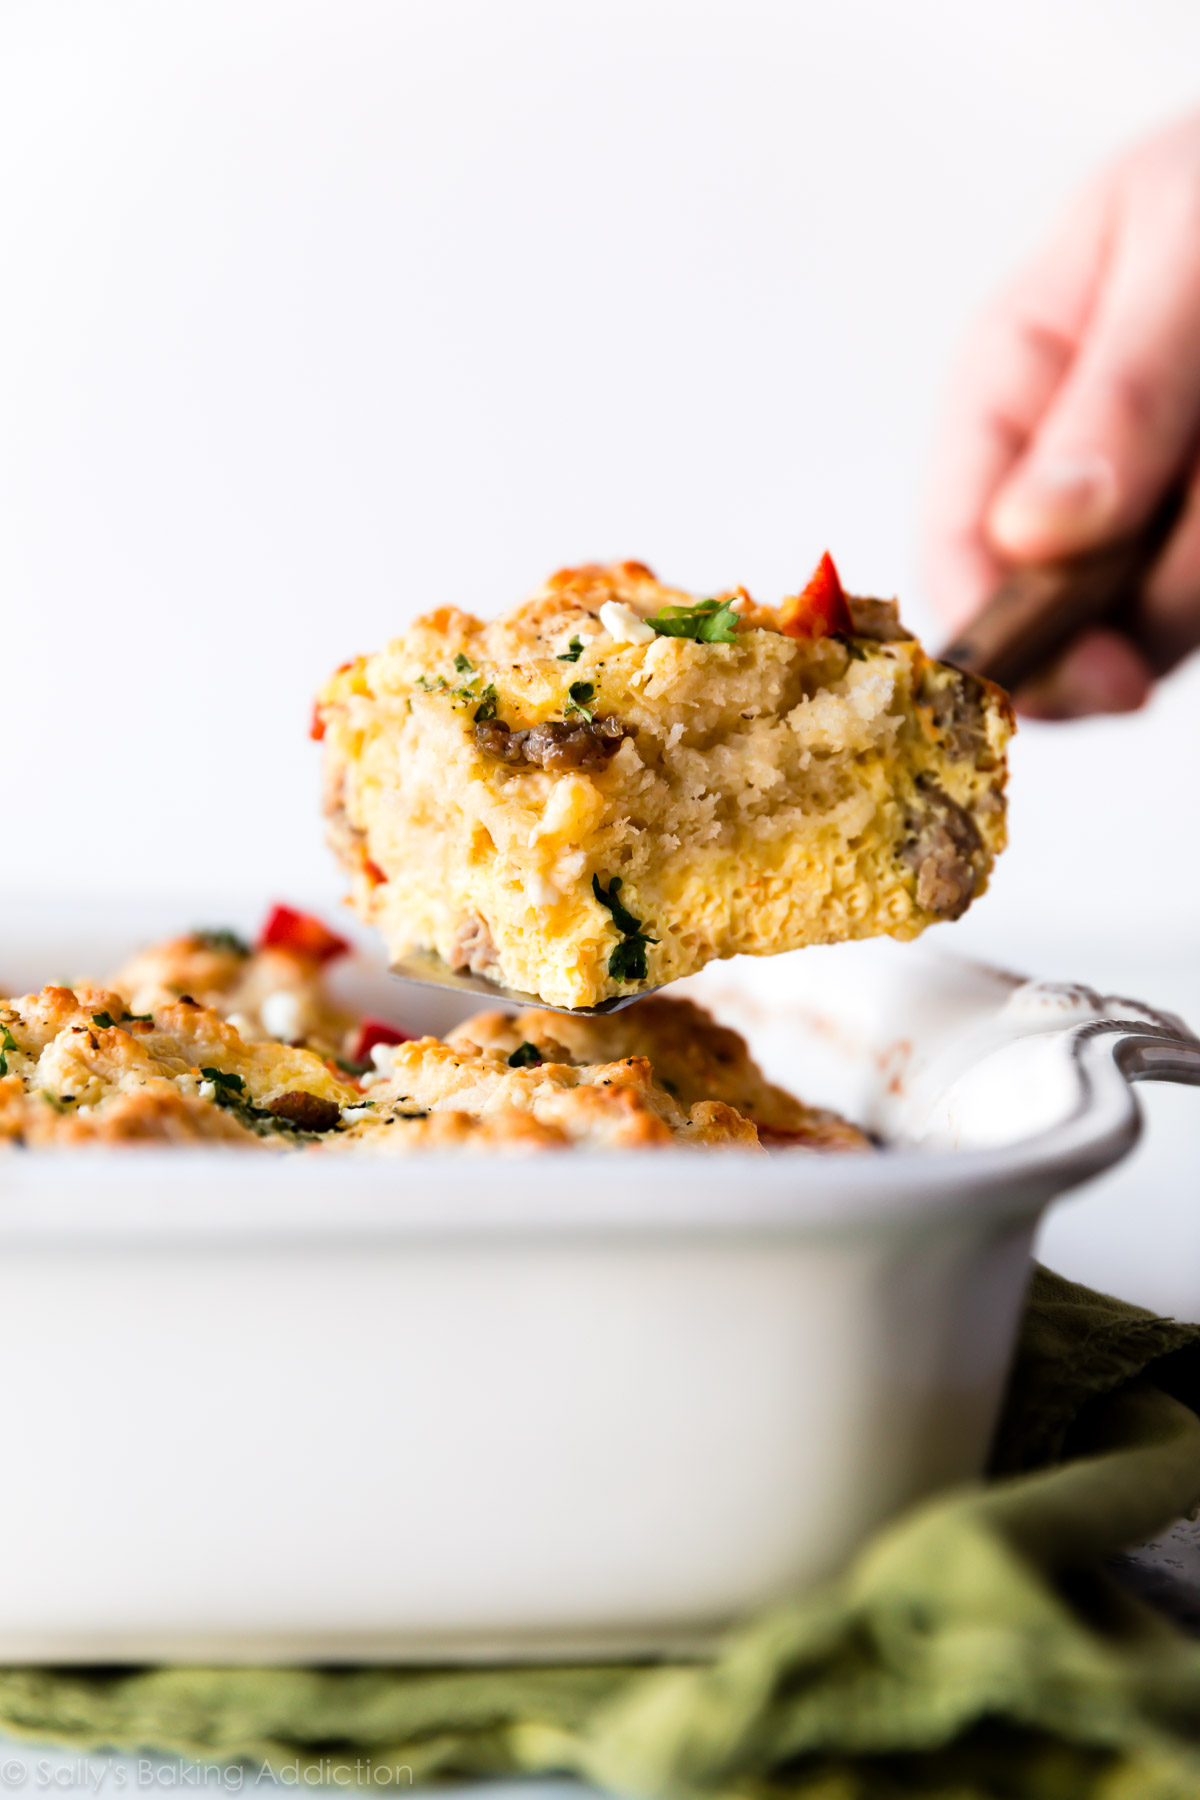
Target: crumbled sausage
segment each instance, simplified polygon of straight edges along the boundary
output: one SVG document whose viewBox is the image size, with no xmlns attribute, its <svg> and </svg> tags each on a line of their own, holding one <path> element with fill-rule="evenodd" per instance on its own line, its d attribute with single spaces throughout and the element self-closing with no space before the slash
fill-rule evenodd
<svg viewBox="0 0 1200 1800">
<path fill-rule="evenodd" d="M 932 724 L 952 760 L 973 761 L 981 770 L 994 767 L 995 759 L 988 746 L 986 722 L 986 688 L 977 675 L 942 664 L 936 671 L 927 671 L 918 695 L 918 703 L 928 707 Z"/>
<path fill-rule="evenodd" d="M 487 924 L 478 914 L 470 914 L 458 928 L 450 949 L 449 961 L 451 968 L 457 970 L 465 968 L 476 974 L 483 974 L 498 961 L 498 953 Z"/>
<path fill-rule="evenodd" d="M 917 778 L 917 803 L 907 815 L 908 838 L 900 852 L 900 859 L 917 873 L 916 897 L 919 907 L 941 918 L 955 919 L 965 911 L 974 893 L 978 877 L 974 859 L 982 850 L 982 839 L 973 818 L 928 777 Z"/>
<path fill-rule="evenodd" d="M 267 1110 L 276 1117 L 286 1120 L 300 1129 L 318 1133 L 328 1131 L 338 1124 L 341 1114 L 337 1102 L 297 1090 L 286 1092 L 267 1103 Z"/>
<path fill-rule="evenodd" d="M 598 724 L 586 721 L 572 724 L 548 721 L 531 728 L 524 746 L 525 759 L 530 763 L 551 770 L 604 768 L 618 747 L 624 733 L 606 734 Z"/>
<path fill-rule="evenodd" d="M 899 618 L 898 603 L 894 600 L 847 596 L 847 602 L 856 636 L 880 642 L 913 641 L 913 634 L 902 625 Z"/>
<path fill-rule="evenodd" d="M 496 719 L 475 723 L 474 734 L 478 747 L 486 754 L 506 764 L 515 765 L 524 762 L 524 742 L 527 732 L 512 732 L 508 725 Z"/>
<path fill-rule="evenodd" d="M 477 723 L 474 728 L 477 745 L 485 753 L 510 766 L 539 767 L 554 771 L 568 769 L 598 770 L 605 767 L 626 737 L 634 737 L 638 729 L 611 716 L 592 721 L 566 722 L 548 721 L 527 729 L 513 731 L 501 721 L 494 720 Z"/>
</svg>

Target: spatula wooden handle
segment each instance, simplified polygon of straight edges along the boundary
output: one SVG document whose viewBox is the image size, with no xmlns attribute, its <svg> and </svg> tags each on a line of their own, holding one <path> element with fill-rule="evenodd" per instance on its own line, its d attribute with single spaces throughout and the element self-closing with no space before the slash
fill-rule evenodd
<svg viewBox="0 0 1200 1800">
<path fill-rule="evenodd" d="M 980 612 L 940 654 L 942 660 L 985 677 L 1012 691 L 1040 670 L 1084 627 L 1117 617 L 1135 602 L 1144 580 L 1163 547 L 1182 507 L 1182 490 L 1173 489 L 1145 525 L 1136 532 L 1094 552 L 1061 561 L 1017 568 L 1002 582 Z"/>
</svg>

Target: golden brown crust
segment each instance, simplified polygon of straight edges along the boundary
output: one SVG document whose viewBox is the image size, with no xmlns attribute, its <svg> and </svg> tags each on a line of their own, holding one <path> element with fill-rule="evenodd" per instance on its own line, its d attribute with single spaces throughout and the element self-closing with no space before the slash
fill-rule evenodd
<svg viewBox="0 0 1200 1800">
<path fill-rule="evenodd" d="M 423 1151 L 455 1151 L 476 1154 L 513 1153 L 571 1149 L 575 1141 L 567 1131 L 533 1115 L 512 1109 L 483 1115 L 450 1109 L 423 1114 L 384 1111 L 369 1127 L 343 1134 L 326 1149 L 338 1148 L 339 1153 L 377 1154 L 386 1156 L 407 1155 Z"/>
<path fill-rule="evenodd" d="M 81 984 L 76 990 L 52 985 L 33 995 L 0 1002 L 8 1075 L 0 1085 L 0 1135 L 36 1147 L 87 1142 L 181 1141 L 285 1141 L 289 1123 L 274 1116 L 273 1104 L 299 1090 L 342 1108 L 360 1098 L 356 1086 L 312 1052 L 276 1042 L 248 1042 L 219 1013 L 189 997 L 172 997 L 153 1008 L 151 1017 L 136 1017 L 120 991 Z"/>
<path fill-rule="evenodd" d="M 345 1055 L 356 1021 L 330 999 L 320 963 L 280 947 L 235 948 L 230 934 L 193 932 L 175 937 L 138 952 L 109 977 L 108 985 L 129 998 L 129 1010 L 138 1014 L 188 995 L 235 1024 L 246 1041 L 300 1043 L 325 1056 Z"/>
<path fill-rule="evenodd" d="M 138 960 L 139 995 L 151 1016 L 132 1017 L 131 997 L 110 986 L 52 987 L 0 1004 L 7 1074 L 0 1076 L 0 1142 L 34 1148 L 186 1143 L 395 1154 L 427 1149 L 522 1150 L 558 1148 L 632 1149 L 670 1146 L 759 1148 L 756 1126 L 718 1087 L 695 1078 L 687 1094 L 673 1094 L 657 1079 L 636 1033 L 593 1043 L 589 1062 L 564 1053 L 559 1060 L 514 1067 L 502 1046 L 477 1044 L 461 1031 L 449 1043 L 430 1038 L 377 1049 L 375 1070 L 356 1081 L 301 1045 L 246 1040 L 222 1011 L 171 991 L 173 974 L 205 975 L 209 997 L 219 997 L 220 966 L 198 964 L 195 949 L 176 939 Z M 688 1008 L 731 1053 L 739 1040 Z"/>
<path fill-rule="evenodd" d="M 78 1110 L 61 1116 L 46 1101 L 33 1100 L 27 1107 L 20 1135 L 28 1148 L 77 1148 L 95 1146 L 222 1144 L 261 1149 L 269 1144 L 239 1123 L 231 1114 L 192 1094 L 181 1093 L 170 1080 L 152 1077 L 138 1090 L 114 1094 L 102 1107 L 81 1114 Z"/>
<path fill-rule="evenodd" d="M 551 1062 L 514 1068 L 505 1055 L 477 1044 L 459 1032 L 450 1043 L 427 1038 L 396 1047 L 385 1059 L 385 1077 L 368 1088 L 371 1110 L 352 1130 L 363 1146 L 392 1148 L 398 1141 L 395 1126 L 417 1114 L 447 1109 L 485 1118 L 527 1116 L 578 1146 L 605 1149 L 654 1147 L 674 1142 L 758 1148 L 757 1133 L 752 1123 L 729 1106 L 706 1104 L 685 1109 L 656 1082 L 648 1059 L 637 1054 L 584 1066 Z"/>
<path fill-rule="evenodd" d="M 188 1143 L 343 1153 L 403 1154 L 418 1150 L 640 1149 L 671 1146 L 760 1149 L 760 1139 L 819 1148 L 862 1148 L 866 1140 L 852 1127 L 793 1099 L 764 1079 L 740 1038 L 689 1000 L 651 999 L 619 1014 L 589 1020 L 541 1012 L 479 1014 L 442 1040 L 375 1043 L 368 1066 L 349 1071 L 312 1043 L 283 1042 L 265 1032 L 265 1018 L 283 995 L 309 1019 L 357 1040 L 362 1020 L 331 1008 L 318 961 L 281 948 L 249 950 L 225 933 L 191 933 L 150 947 L 129 960 L 107 984 L 54 985 L 0 1004 L 0 1144 L 35 1148 Z"/>
<path fill-rule="evenodd" d="M 829 1111 L 806 1106 L 767 1080 L 751 1058 L 744 1040 L 690 1000 L 653 996 L 615 1013 L 593 1017 L 575 1017 L 534 1008 L 513 1015 L 497 1011 L 475 1015 L 447 1034 L 451 1045 L 467 1039 L 507 1057 L 523 1043 L 533 1043 L 548 1058 L 564 1057 L 579 1065 L 640 1053 L 648 1059 L 657 1082 L 686 1109 L 711 1101 L 727 1104 L 756 1125 L 762 1141 L 829 1149 L 869 1149 L 869 1141 L 858 1129 Z"/>
</svg>

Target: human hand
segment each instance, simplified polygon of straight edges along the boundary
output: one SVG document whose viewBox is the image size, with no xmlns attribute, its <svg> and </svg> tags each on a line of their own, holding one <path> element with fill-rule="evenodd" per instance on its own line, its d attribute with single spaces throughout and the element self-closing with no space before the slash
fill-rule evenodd
<svg viewBox="0 0 1200 1800">
<path fill-rule="evenodd" d="M 1072 555 L 1111 541 L 1142 524 L 1177 477 L 1187 485 L 1187 503 L 1127 625 L 1088 628 L 1017 698 L 1021 711 L 1048 719 L 1130 711 L 1142 705 L 1156 679 L 1200 643 L 1200 118 L 1199 114 L 1126 153 L 1093 183 L 1037 259 L 987 310 L 970 337 L 954 382 L 934 464 L 926 537 L 927 577 L 934 602 L 955 627 L 972 615 L 1014 564 Z"/>
</svg>

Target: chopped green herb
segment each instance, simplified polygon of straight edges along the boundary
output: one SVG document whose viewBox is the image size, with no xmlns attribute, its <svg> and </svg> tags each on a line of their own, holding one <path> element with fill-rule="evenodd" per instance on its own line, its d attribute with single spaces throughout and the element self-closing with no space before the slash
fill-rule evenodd
<svg viewBox="0 0 1200 1800">
<path fill-rule="evenodd" d="M 202 1077 L 216 1085 L 218 1089 L 227 1089 L 240 1094 L 244 1091 L 245 1084 L 242 1078 L 234 1074 L 210 1067 L 202 1067 L 200 1071 Z"/>
<path fill-rule="evenodd" d="M 439 675 L 432 680 L 423 674 L 417 678 L 416 685 L 426 692 L 443 691 L 449 686 L 444 676 Z"/>
<path fill-rule="evenodd" d="M 646 949 L 658 942 L 643 931 L 642 922 L 631 914 L 618 898 L 618 891 L 622 885 L 621 877 L 612 877 L 607 891 L 602 887 L 598 875 L 593 874 L 593 892 L 598 902 L 609 910 L 617 928 L 624 936 L 611 952 L 608 964 L 608 972 L 615 980 L 647 980 Z"/>
<path fill-rule="evenodd" d="M 521 1068 L 541 1065 L 544 1059 L 540 1050 L 532 1043 L 524 1041 L 510 1054 L 507 1060 L 510 1067 Z"/>
<path fill-rule="evenodd" d="M 357 1078 L 371 1071 L 374 1065 L 369 1059 L 365 1061 L 355 1061 L 335 1056 L 334 1061 L 339 1069 Z"/>
<path fill-rule="evenodd" d="M 199 946 L 206 949 L 247 957 L 251 954 L 250 946 L 235 932 L 226 928 L 200 929 L 193 932 L 192 936 Z"/>
<path fill-rule="evenodd" d="M 7 1026 L 0 1026 L 0 1078 L 8 1075 L 7 1052 L 18 1052 L 19 1048 Z"/>
<path fill-rule="evenodd" d="M 642 934 L 625 938 L 614 947 L 608 962 L 608 973 L 615 979 L 627 981 L 647 979 L 648 973 L 646 955 L 646 948 L 657 941 L 649 938 Z"/>
<path fill-rule="evenodd" d="M 594 895 L 598 902 L 609 910 L 618 929 L 624 935 L 632 935 L 640 932 L 643 924 L 627 910 L 616 896 L 622 885 L 622 880 L 618 875 L 612 878 L 607 892 L 602 886 L 598 875 L 594 874 L 592 883 Z"/>
<path fill-rule="evenodd" d="M 457 673 L 462 674 L 472 672 L 474 666 L 468 657 L 464 654 L 460 652 L 455 654 L 454 661 L 454 667 Z"/>
<path fill-rule="evenodd" d="M 590 682 L 579 681 L 570 685 L 568 692 L 568 698 L 564 706 L 564 716 L 570 713 L 578 713 L 590 722 L 594 716 L 591 705 L 595 697 L 595 685 Z"/>
<path fill-rule="evenodd" d="M 122 1015 L 122 1022 L 152 1022 L 154 1017 L 152 1012 L 140 1015 L 125 1011 Z"/>
<path fill-rule="evenodd" d="M 584 650 L 584 646 L 580 638 L 576 635 L 571 638 L 566 652 L 557 656 L 559 661 L 574 663 L 578 661 Z"/>
<path fill-rule="evenodd" d="M 481 723 L 496 719 L 498 712 L 498 696 L 494 685 L 490 684 L 483 689 L 480 704 L 473 715 L 475 723 Z"/>
<path fill-rule="evenodd" d="M 259 1137 L 282 1136 L 294 1142 L 314 1142 L 319 1135 L 317 1131 L 281 1113 L 256 1105 L 243 1090 L 244 1086 L 240 1078 L 212 1069 L 202 1069 L 200 1073 L 215 1083 L 214 1102 L 232 1113 L 241 1124 Z"/>
<path fill-rule="evenodd" d="M 646 621 L 659 635 L 688 639 L 709 644 L 734 642 L 739 625 L 739 616 L 728 602 L 716 598 L 689 606 L 667 606 Z"/>
<path fill-rule="evenodd" d="M 92 1023 L 102 1029 L 108 1029 L 113 1028 L 115 1022 L 107 1011 L 105 1010 L 93 1015 L 92 1016 Z"/>
<path fill-rule="evenodd" d="M 840 633 L 834 633 L 835 638 L 845 649 L 852 660 L 866 660 L 866 653 L 862 647 L 850 637 Z"/>
<path fill-rule="evenodd" d="M 56 1113 L 63 1114 L 67 1109 L 66 1101 L 53 1094 L 48 1090 L 41 1090 L 41 1097 Z"/>
<path fill-rule="evenodd" d="M 465 700 L 474 700 L 477 696 L 477 683 L 479 679 L 476 675 L 471 682 L 463 684 L 451 690 L 453 698 Z"/>
</svg>

